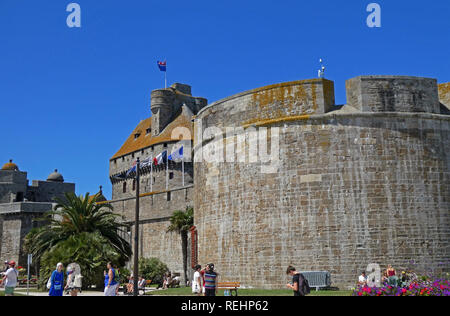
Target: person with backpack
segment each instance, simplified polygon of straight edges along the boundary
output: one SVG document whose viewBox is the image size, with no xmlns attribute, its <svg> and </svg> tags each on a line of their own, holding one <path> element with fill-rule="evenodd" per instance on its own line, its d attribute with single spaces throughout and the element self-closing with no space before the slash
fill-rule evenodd
<svg viewBox="0 0 450 316">
<path fill-rule="evenodd" d="M 14 290 L 17 285 L 18 272 L 15 268 L 16 263 L 14 261 L 10 261 L 8 270 L 4 273 L 4 276 L 2 282 L 5 286 L 5 296 L 14 296 Z"/>
<path fill-rule="evenodd" d="M 296 271 L 295 267 L 291 266 L 289 266 L 286 271 L 286 274 L 292 276 L 292 284 L 287 284 L 287 287 L 293 290 L 294 292 L 294 296 L 305 296 L 310 293 L 310 290 L 308 282 L 306 278 L 300 272 Z"/>
</svg>

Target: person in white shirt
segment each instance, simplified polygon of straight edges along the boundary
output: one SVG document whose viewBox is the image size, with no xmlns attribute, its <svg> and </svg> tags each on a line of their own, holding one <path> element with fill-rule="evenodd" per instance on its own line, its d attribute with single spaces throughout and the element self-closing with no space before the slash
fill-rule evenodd
<svg viewBox="0 0 450 316">
<path fill-rule="evenodd" d="M 17 285 L 18 272 L 15 268 L 16 263 L 14 261 L 10 261 L 9 264 L 9 269 L 6 271 L 2 281 L 2 285 L 3 283 L 5 287 L 5 296 L 13 296 L 14 294 L 14 290 Z"/>
<path fill-rule="evenodd" d="M 367 277 L 365 272 L 363 271 L 361 275 L 359 276 L 358 285 L 362 286 L 366 286 L 367 284 Z"/>
<path fill-rule="evenodd" d="M 199 296 L 201 296 L 203 292 L 202 287 L 203 283 L 201 274 L 200 273 L 201 267 L 200 265 L 196 265 L 194 268 L 195 272 L 194 273 L 192 284 L 192 292 L 198 295 Z"/>
</svg>

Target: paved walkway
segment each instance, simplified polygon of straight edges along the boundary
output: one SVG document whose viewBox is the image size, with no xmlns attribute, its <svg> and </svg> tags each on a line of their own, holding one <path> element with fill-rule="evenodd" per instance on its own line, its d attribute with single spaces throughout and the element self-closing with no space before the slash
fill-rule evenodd
<svg viewBox="0 0 450 316">
<path fill-rule="evenodd" d="M 82 293 L 78 293 L 78 296 L 104 296 L 104 293 L 99 291 L 83 291 Z M 29 296 L 48 296 L 48 292 L 35 292 L 31 290 L 30 289 Z M 15 288 L 15 293 L 23 295 L 27 295 L 27 292 L 26 288 Z M 149 289 L 145 292 L 158 291 L 155 289 Z M 126 296 L 122 294 L 124 293 L 119 293 L 118 297 L 119 296 Z M 0 291 L 4 291 L 3 287 Z M 65 296 L 69 296 L 70 298 L 70 295 L 63 295 Z"/>
</svg>

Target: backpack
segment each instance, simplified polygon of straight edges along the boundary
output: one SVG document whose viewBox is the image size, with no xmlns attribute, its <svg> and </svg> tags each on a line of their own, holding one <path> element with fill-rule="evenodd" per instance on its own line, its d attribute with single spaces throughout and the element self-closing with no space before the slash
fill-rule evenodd
<svg viewBox="0 0 450 316">
<path fill-rule="evenodd" d="M 310 288 L 308 280 L 305 278 L 303 274 L 299 274 L 301 275 L 299 276 L 303 278 L 303 283 L 301 291 L 304 295 L 310 294 Z"/>
</svg>

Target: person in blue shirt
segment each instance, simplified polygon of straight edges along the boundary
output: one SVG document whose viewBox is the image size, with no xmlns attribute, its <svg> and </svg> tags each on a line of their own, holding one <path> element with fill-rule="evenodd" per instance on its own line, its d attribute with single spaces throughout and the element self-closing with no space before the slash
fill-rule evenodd
<svg viewBox="0 0 450 316">
<path fill-rule="evenodd" d="M 116 290 L 118 286 L 118 283 L 116 279 L 116 272 L 114 268 L 113 267 L 111 262 L 108 262 L 107 265 L 108 272 L 106 273 L 105 274 L 105 280 L 104 285 L 105 283 L 104 295 L 107 296 L 116 296 Z"/>
<path fill-rule="evenodd" d="M 64 278 L 63 265 L 62 263 L 58 263 L 55 272 L 54 270 L 51 276 L 51 284 L 49 292 L 49 296 L 63 296 L 64 284 Z"/>
</svg>

